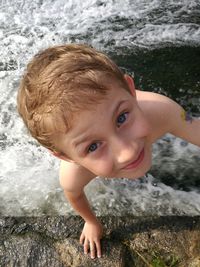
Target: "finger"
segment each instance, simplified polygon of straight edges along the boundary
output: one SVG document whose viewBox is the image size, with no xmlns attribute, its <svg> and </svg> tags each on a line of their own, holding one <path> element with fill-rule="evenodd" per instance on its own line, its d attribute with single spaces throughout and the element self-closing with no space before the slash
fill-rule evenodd
<svg viewBox="0 0 200 267">
<path fill-rule="evenodd" d="M 93 260 L 95 257 L 96 251 L 95 244 L 92 240 L 92 242 L 90 242 L 90 255 Z"/>
<path fill-rule="evenodd" d="M 101 244 L 99 240 L 96 242 L 96 243 L 97 257 L 100 258 L 101 256 Z"/>
<path fill-rule="evenodd" d="M 89 241 L 86 239 L 85 238 L 84 245 L 84 254 L 88 254 L 89 245 Z"/>
<path fill-rule="evenodd" d="M 86 236 L 82 233 L 80 237 L 80 241 L 79 239 L 81 245 L 83 245 L 85 237 Z"/>
</svg>

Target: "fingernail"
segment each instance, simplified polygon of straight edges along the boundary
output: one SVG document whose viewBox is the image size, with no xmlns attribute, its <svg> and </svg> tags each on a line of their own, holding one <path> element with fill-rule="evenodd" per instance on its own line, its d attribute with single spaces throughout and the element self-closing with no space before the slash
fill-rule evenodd
<svg viewBox="0 0 200 267">
<path fill-rule="evenodd" d="M 101 258 L 101 255 L 98 255 L 98 258 Z"/>
</svg>

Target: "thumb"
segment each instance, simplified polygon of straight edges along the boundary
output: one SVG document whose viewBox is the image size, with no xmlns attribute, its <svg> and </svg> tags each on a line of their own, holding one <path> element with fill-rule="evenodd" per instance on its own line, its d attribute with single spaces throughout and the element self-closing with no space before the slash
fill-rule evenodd
<svg viewBox="0 0 200 267">
<path fill-rule="evenodd" d="M 85 238 L 85 236 L 83 232 L 80 237 L 80 244 L 83 245 Z"/>
</svg>

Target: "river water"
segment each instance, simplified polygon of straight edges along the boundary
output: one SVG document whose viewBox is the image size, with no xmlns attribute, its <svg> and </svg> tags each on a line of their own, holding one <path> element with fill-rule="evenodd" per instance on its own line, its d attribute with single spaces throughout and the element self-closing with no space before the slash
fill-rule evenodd
<svg viewBox="0 0 200 267">
<path fill-rule="evenodd" d="M 0 215 L 39 215 L 70 214 L 74 212 L 64 198 L 62 190 L 59 186 L 58 175 L 59 161 L 52 156 L 29 136 L 23 124 L 16 111 L 16 98 L 19 81 L 28 60 L 40 50 L 52 45 L 72 42 L 87 43 L 109 54 L 124 71 L 134 76 L 137 86 L 143 90 L 158 92 L 171 97 L 182 105 L 195 116 L 200 116 L 200 0 L 187 1 L 161 0 L 87 0 L 83 1 L 73 0 L 36 0 L 16 1 L 0 0 L 0 7 Z M 194 215 L 200 215 L 200 149 L 168 134 L 156 142 L 153 148 L 153 166 L 147 175 L 135 181 L 124 179 L 106 179 L 97 178 L 87 186 L 86 191 L 90 201 L 98 216 L 107 214 L 120 215 L 132 214 L 137 215 L 179 215 L 183 214 Z"/>
</svg>

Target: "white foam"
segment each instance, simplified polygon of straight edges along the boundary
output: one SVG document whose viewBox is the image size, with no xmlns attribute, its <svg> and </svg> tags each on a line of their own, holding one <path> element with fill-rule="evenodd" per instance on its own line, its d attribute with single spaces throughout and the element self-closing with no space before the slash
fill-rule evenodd
<svg viewBox="0 0 200 267">
<path fill-rule="evenodd" d="M 91 0 L 81 1 L 77 0 L 65 1 L 64 0 L 54 1 L 49 0 L 43 2 L 26 0 L 28 1 L 5 1 L 1 8 L 0 18 L 2 35 L 0 33 L 0 57 L 8 60 L 15 58 L 19 62 L 19 66 L 24 66 L 28 59 L 39 50 L 51 45 L 75 40 L 77 42 L 87 42 L 99 48 L 114 50 L 114 46 L 123 47 L 142 46 L 149 48 L 153 48 L 171 43 L 178 45 L 186 44 L 199 45 L 200 41 L 200 29 L 199 25 L 192 22 L 182 22 L 181 18 L 194 16 L 199 8 L 199 0 L 187 1 L 176 1 L 170 0 L 163 2 L 156 0 L 150 2 L 145 0 L 141 1 L 120 0 L 114 2 L 111 0 Z"/>
<path fill-rule="evenodd" d="M 1 170 L 4 170 L 0 178 L 0 213 L 7 215 L 14 215 L 18 216 L 26 214 L 27 215 L 41 215 L 46 213 L 51 214 L 55 214 L 60 213 L 64 210 L 71 211 L 68 203 L 64 200 L 64 196 L 59 185 L 58 174 L 58 170 L 59 162 L 45 150 L 37 146 L 28 144 L 24 145 L 14 144 L 16 145 L 11 146 L 1 153 L 0 162 L 0 166 Z"/>
<path fill-rule="evenodd" d="M 104 214 L 120 215 L 133 214 L 137 216 L 146 215 L 182 215 L 186 214 L 191 215 L 198 215 L 200 211 L 200 195 L 196 192 L 186 192 L 174 189 L 162 183 L 157 183 L 153 177 L 149 173 L 148 177 L 137 180 L 119 179 L 108 179 L 106 182 L 99 178 L 88 185 L 86 192 L 95 210 L 99 215 Z M 93 193 L 97 190 L 97 194 Z"/>
<path fill-rule="evenodd" d="M 144 46 L 142 47 L 150 48 L 154 48 L 159 45 L 162 44 L 162 46 L 169 43 L 179 45 L 183 44 L 188 45 L 198 45 L 200 40 L 200 31 L 199 26 L 195 31 L 191 24 L 179 23 L 177 24 L 172 24 L 158 25 L 146 24 L 145 27 L 138 31 L 133 35 L 131 34 L 127 35 L 128 37 L 127 36 L 128 41 L 135 45 Z"/>
<path fill-rule="evenodd" d="M 0 213 L 7 215 L 25 215 L 55 214 L 66 214 L 72 212 L 71 208 L 64 198 L 58 182 L 58 161 L 53 158 L 28 135 L 22 122 L 19 118 L 16 111 L 16 94 L 23 68 L 31 57 L 40 50 L 51 45 L 75 41 L 89 43 L 98 48 L 111 51 L 117 47 L 125 47 L 132 48 L 140 46 L 150 49 L 168 44 L 179 45 L 185 44 L 200 45 L 200 26 L 194 23 L 178 21 L 184 17 L 192 17 L 199 9 L 199 0 L 186 1 L 178 1 L 170 0 L 164 1 L 154 0 L 150 2 L 146 0 L 121 0 L 117 1 L 107 0 L 74 0 L 42 1 L 38 0 L 16 1 L 6 0 L 0 2 L 0 71 L 0 88 L 1 92 L 0 103 L 0 137 L 0 150 Z M 147 214 L 199 214 L 200 201 L 198 193 L 194 190 L 190 192 L 178 191 L 159 182 L 156 186 L 154 177 L 150 176 L 147 181 L 111 180 L 96 179 L 86 189 L 92 204 L 98 214 L 122 214 L 130 212 L 136 215 Z M 187 155 L 198 156 L 198 151 L 191 145 L 184 147 L 180 145 L 180 140 L 170 137 L 170 141 L 173 145 L 174 156 L 171 160 L 172 166 L 177 159 L 184 159 Z M 154 158 L 159 158 L 160 148 L 156 145 L 154 151 Z M 161 145 L 165 145 L 163 140 Z"/>
</svg>

